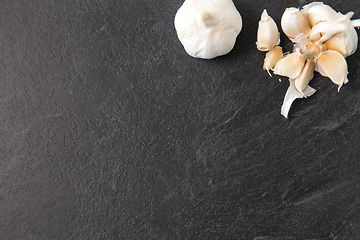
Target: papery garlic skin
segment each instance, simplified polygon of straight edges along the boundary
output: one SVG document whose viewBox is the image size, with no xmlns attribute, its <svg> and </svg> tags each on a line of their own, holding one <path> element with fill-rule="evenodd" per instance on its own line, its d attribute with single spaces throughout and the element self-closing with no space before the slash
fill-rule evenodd
<svg viewBox="0 0 360 240">
<path fill-rule="evenodd" d="M 291 39 L 295 39 L 298 35 L 303 33 L 307 36 L 310 32 L 311 30 L 307 20 L 303 13 L 296 8 L 291 7 L 293 8 L 287 8 L 283 14 L 282 18 L 281 19 L 281 26 L 284 33 Z"/>
<path fill-rule="evenodd" d="M 280 43 L 280 34 L 278 30 L 277 26 L 273 19 L 269 16 L 265 8 L 261 16 L 261 19 L 258 24 L 257 41 L 257 46 L 258 50 L 263 51 L 268 51 Z"/>
<path fill-rule="evenodd" d="M 273 69 L 276 65 L 277 62 L 282 58 L 283 54 L 282 48 L 279 46 L 275 46 L 275 47 L 270 50 L 270 51 L 266 53 L 266 58 L 265 56 L 263 68 L 265 71 L 266 69 L 268 73 L 271 77 L 271 74 L 269 70 L 273 70 Z"/>
<path fill-rule="evenodd" d="M 329 50 L 320 54 L 318 58 L 316 60 L 316 71 L 317 71 L 322 75 L 326 77 L 329 77 L 333 82 L 339 86 L 338 91 L 342 86 L 342 85 L 347 83 L 348 81 L 347 77 L 348 73 L 348 67 L 345 58 L 339 52 L 331 50 Z"/>
<path fill-rule="evenodd" d="M 290 84 L 285 95 L 281 109 L 281 114 L 286 118 L 288 118 L 289 111 L 294 100 L 298 99 L 299 98 L 304 98 L 309 97 L 315 93 L 317 91 L 308 85 L 302 92 L 300 92 L 298 91 L 295 86 L 294 79 L 290 78 L 289 79 Z"/>
<path fill-rule="evenodd" d="M 229 53 L 234 47 L 236 39 L 242 28 L 242 19 L 240 14 L 231 0 L 186 0 L 178 10 L 175 16 L 174 23 L 177 34 L 187 53 L 191 56 L 197 58 L 211 59 Z"/>
<path fill-rule="evenodd" d="M 303 68 L 305 63 L 305 55 L 300 52 L 302 51 L 298 50 L 290 54 L 286 55 L 276 63 L 274 70 L 273 70 L 275 74 L 288 77 L 291 78 L 295 78 L 299 75 Z"/>
</svg>

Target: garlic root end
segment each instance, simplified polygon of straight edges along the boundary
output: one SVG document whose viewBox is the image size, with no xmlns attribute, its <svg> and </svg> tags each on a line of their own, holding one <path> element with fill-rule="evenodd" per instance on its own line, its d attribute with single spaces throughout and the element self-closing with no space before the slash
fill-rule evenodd
<svg viewBox="0 0 360 240">
<path fill-rule="evenodd" d="M 202 20 L 206 27 L 210 27 L 217 24 L 217 20 L 216 19 L 213 15 L 208 12 L 204 11 L 206 12 L 203 12 L 202 16 Z"/>
</svg>

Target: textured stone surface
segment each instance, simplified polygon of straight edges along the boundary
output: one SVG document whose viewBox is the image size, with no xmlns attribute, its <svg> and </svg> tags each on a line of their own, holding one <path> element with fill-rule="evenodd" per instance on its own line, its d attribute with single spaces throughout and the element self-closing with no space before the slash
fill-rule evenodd
<svg viewBox="0 0 360 240">
<path fill-rule="evenodd" d="M 0 222 L 1 239 L 268 239 L 360 239 L 360 67 L 360 51 L 348 58 L 350 82 L 337 93 L 337 87 L 328 79 L 316 74 L 310 85 L 319 91 L 310 98 L 295 101 L 288 120 L 281 116 L 280 109 L 288 84 L 287 79 L 270 78 L 262 68 L 264 54 L 256 49 L 256 28 L 264 7 L 279 25 L 283 9 L 290 6 L 300 7 L 310 1 L 233 1 L 243 17 L 244 25 L 233 50 L 228 55 L 211 60 L 194 59 L 186 54 L 175 33 L 173 18 L 182 1 L 139 0 L 99 1 L 1 1 L 0 6 Z M 354 18 L 360 18 L 360 5 L 352 1 L 330 1 L 326 2 L 342 13 L 355 11 Z M 290 51 L 291 43 L 281 34 L 283 47 Z"/>
</svg>

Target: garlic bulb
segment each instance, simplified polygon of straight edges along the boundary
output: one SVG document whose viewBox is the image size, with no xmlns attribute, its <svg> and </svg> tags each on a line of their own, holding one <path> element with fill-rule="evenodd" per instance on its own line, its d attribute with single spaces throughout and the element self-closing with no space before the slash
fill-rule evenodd
<svg viewBox="0 0 360 240">
<path fill-rule="evenodd" d="M 178 38 L 183 45 L 187 53 L 192 57 L 208 59 L 227 54 L 233 49 L 236 39 L 242 28 L 242 19 L 240 14 L 231 0 L 186 0 L 178 10 L 175 16 L 174 23 Z"/>
<path fill-rule="evenodd" d="M 282 58 L 272 61 L 276 63 L 274 68 L 267 63 L 272 55 L 275 48 L 269 49 L 264 62 L 264 69 L 268 71 L 271 70 L 278 75 L 289 77 L 290 85 L 285 95 L 284 101 L 281 110 L 282 115 L 287 117 L 293 101 L 298 98 L 310 97 L 316 91 L 308 85 L 313 76 L 314 71 L 318 72 L 323 76 L 327 77 L 338 86 L 338 92 L 342 86 L 348 82 L 348 67 L 345 58 L 356 51 L 358 43 L 358 36 L 355 27 L 360 27 L 360 20 L 350 20 L 354 13 L 350 12 L 343 14 L 320 2 L 314 2 L 304 6 L 301 10 L 292 7 L 285 10 L 281 19 L 281 26 L 283 31 L 294 44 L 294 51 L 281 57 Z M 258 33 L 258 37 L 263 33 L 259 26 Z M 277 33 L 273 33 L 273 38 L 277 37 Z"/>
</svg>

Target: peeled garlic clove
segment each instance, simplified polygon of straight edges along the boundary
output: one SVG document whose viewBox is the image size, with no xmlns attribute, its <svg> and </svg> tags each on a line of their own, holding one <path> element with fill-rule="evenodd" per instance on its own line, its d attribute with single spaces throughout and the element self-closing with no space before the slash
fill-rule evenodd
<svg viewBox="0 0 360 240">
<path fill-rule="evenodd" d="M 316 61 L 308 59 L 310 60 L 307 60 L 303 69 L 300 74 L 295 80 L 295 86 L 298 91 L 302 93 L 303 91 L 308 85 L 310 81 L 313 77 L 313 75 L 315 67 L 315 62 Z"/>
<path fill-rule="evenodd" d="M 303 14 L 299 9 L 291 7 L 286 9 L 281 19 L 281 26 L 283 30 L 283 31 L 289 38 L 294 39 L 300 34 L 304 33 L 307 37 L 308 36 L 311 30 L 307 20 L 305 16 Z"/>
<path fill-rule="evenodd" d="M 258 24 L 257 39 L 257 46 L 258 50 L 263 51 L 267 51 L 271 49 L 275 46 L 280 43 L 280 34 L 278 30 L 277 26 L 275 22 L 268 14 L 265 8 L 261 16 L 261 19 Z"/>
<path fill-rule="evenodd" d="M 281 114 L 286 118 L 288 118 L 288 114 L 292 104 L 296 99 L 301 98 L 308 97 L 312 95 L 316 92 L 316 90 L 307 85 L 303 91 L 302 92 L 302 93 L 297 90 L 295 86 L 294 79 L 290 78 L 289 80 L 290 84 L 285 95 L 281 109 Z"/>
<path fill-rule="evenodd" d="M 348 68 L 347 63 L 343 55 L 336 51 L 331 50 L 327 50 L 319 55 L 319 56 L 316 60 L 316 65 L 315 70 L 319 72 L 322 76 L 329 77 L 333 82 L 339 86 L 338 90 L 341 90 L 340 89 L 342 85 L 347 83 L 348 81 L 347 76 L 348 72 Z"/>
<path fill-rule="evenodd" d="M 242 18 L 231 0 L 215 0 L 211 1 L 205 0 L 185 0 L 182 6 L 178 10 L 175 16 L 174 23 L 177 34 L 180 41 L 183 45 L 187 53 L 192 57 L 208 59 L 227 54 L 233 49 L 236 39 L 242 28 Z"/>
<path fill-rule="evenodd" d="M 301 50 L 297 50 L 292 53 L 285 56 L 276 63 L 274 70 L 273 70 L 275 74 L 292 78 L 296 78 L 300 73 L 304 66 L 305 62 L 305 56 L 299 51 Z"/>
<path fill-rule="evenodd" d="M 313 2 L 303 7 L 303 12 L 307 14 L 307 17 L 309 22 L 312 27 L 318 23 L 324 21 L 329 22 L 329 23 L 337 21 L 342 15 L 343 14 L 338 13 L 333 9 L 329 6 L 324 4 L 321 2 Z"/>
<path fill-rule="evenodd" d="M 270 51 L 266 53 L 266 56 L 264 62 L 263 69 L 267 70 L 268 74 L 271 76 L 270 72 L 268 71 L 274 68 L 276 64 L 281 58 L 283 54 L 282 48 L 279 46 L 275 46 L 275 47 L 270 50 Z"/>
</svg>

